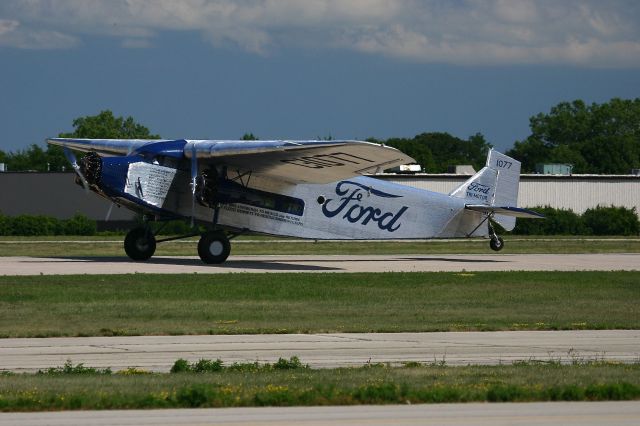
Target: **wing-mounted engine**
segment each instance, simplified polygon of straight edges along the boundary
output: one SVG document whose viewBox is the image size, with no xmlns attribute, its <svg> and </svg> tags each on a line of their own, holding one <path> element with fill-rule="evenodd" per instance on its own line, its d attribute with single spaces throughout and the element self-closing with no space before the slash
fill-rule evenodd
<svg viewBox="0 0 640 426">
<path fill-rule="evenodd" d="M 212 167 L 211 168 L 205 169 L 196 179 L 195 197 L 197 202 L 202 206 L 210 208 L 214 208 L 218 202 L 217 198 L 218 184 L 219 179 L 217 170 Z"/>
<path fill-rule="evenodd" d="M 225 204 L 243 204 L 266 209 L 278 211 L 299 216 L 303 214 L 305 204 L 303 200 L 285 195 L 249 187 L 248 182 L 238 178 L 246 175 L 240 175 L 235 179 L 228 178 L 224 170 L 220 172 L 214 167 L 210 167 L 202 172 L 196 179 L 196 188 L 195 193 L 196 201 L 202 206 L 215 209 Z"/>
</svg>

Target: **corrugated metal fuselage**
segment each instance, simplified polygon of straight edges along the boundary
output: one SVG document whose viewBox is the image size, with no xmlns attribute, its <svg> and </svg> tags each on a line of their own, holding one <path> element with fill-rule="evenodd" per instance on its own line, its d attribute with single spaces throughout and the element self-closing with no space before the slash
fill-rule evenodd
<svg viewBox="0 0 640 426">
<path fill-rule="evenodd" d="M 142 162 L 129 164 L 127 175 L 119 194 L 112 192 L 111 196 L 127 206 L 158 215 L 189 217 L 193 214 L 197 220 L 229 228 L 277 235 L 316 239 L 418 239 L 487 236 L 488 232 L 486 223 L 473 232 L 483 220 L 483 215 L 466 209 L 464 200 L 446 195 L 361 176 L 326 184 L 289 184 L 262 176 L 237 175 L 225 180 L 225 185 L 218 188 L 222 202 L 216 203 L 218 210 L 198 203 L 193 207 L 189 171 Z"/>
</svg>

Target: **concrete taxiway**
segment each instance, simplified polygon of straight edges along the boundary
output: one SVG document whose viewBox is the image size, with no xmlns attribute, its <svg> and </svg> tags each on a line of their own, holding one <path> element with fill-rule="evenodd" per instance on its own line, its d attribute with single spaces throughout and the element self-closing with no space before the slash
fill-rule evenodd
<svg viewBox="0 0 640 426">
<path fill-rule="evenodd" d="M 640 357 L 640 330 L 579 330 L 575 331 L 517 331 L 483 332 L 304 334 L 242 335 L 161 336 L 0 339 L 0 370 L 22 372 L 61 366 L 68 360 L 88 366 L 118 370 L 133 367 L 162 372 L 167 372 L 178 358 L 194 361 L 201 359 L 221 359 L 227 364 L 235 362 L 275 362 L 280 357 L 287 358 L 296 356 L 313 367 L 357 366 L 372 363 L 399 363 L 411 361 L 434 363 L 444 362 L 448 365 L 487 364 L 510 364 L 515 361 L 529 360 L 570 362 L 579 361 L 606 360 L 625 362 L 637 362 Z"/>
<path fill-rule="evenodd" d="M 228 261 L 221 265 L 205 265 L 196 257 L 155 257 L 145 262 L 134 262 L 126 257 L 68 257 L 46 258 L 22 257 L 0 257 L 0 275 L 26 275 L 156 273 L 183 273 L 278 272 L 411 272 L 434 271 L 546 271 L 611 270 L 640 270 L 640 253 L 615 254 L 506 254 L 484 255 L 275 255 L 231 256 Z"/>
<path fill-rule="evenodd" d="M 36 413 L 0 413 L 0 426 L 17 426 L 30 425 L 34 426 L 125 425 L 261 425 L 294 425 L 307 424 L 317 426 L 342 425 L 453 425 L 483 425 L 490 426 L 513 425 L 581 425 L 585 426 L 608 425 L 636 425 L 640 423 L 640 401 L 613 401 L 609 402 L 559 402 L 494 404 L 478 403 L 453 404 L 362 406 L 298 407 L 266 407 L 246 408 L 145 410 L 79 411 Z"/>
</svg>

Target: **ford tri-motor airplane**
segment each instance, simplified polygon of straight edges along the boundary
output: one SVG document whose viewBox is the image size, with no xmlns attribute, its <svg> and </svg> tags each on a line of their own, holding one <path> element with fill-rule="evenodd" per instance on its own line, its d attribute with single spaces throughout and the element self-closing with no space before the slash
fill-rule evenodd
<svg viewBox="0 0 640 426">
<path fill-rule="evenodd" d="M 198 254 L 205 263 L 223 263 L 230 254 L 230 239 L 244 232 L 250 232 L 315 239 L 413 239 L 489 237 L 491 249 L 499 251 L 505 243 L 494 231 L 491 220 L 512 231 L 517 217 L 542 217 L 537 213 L 516 207 L 521 166 L 519 162 L 494 150 L 490 150 L 485 167 L 449 194 L 437 193 L 361 176 L 415 161 L 394 148 L 367 142 L 342 140 L 328 141 L 137 140 L 47 138 L 49 144 L 62 146 L 77 175 L 77 183 L 120 205 L 142 214 L 145 221 L 181 218 L 208 225 L 209 231 L 202 234 L 198 244 Z M 125 251 L 132 260 L 148 260 L 155 253 L 156 243 L 182 237 L 157 240 L 150 227 L 146 225 L 130 230 L 124 241 Z M 78 162 L 72 151 L 87 152 Z"/>
</svg>

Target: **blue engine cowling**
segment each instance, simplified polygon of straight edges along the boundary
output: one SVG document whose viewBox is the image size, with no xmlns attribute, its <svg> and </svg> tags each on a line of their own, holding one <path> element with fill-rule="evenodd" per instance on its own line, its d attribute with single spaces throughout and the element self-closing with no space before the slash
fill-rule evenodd
<svg viewBox="0 0 640 426">
<path fill-rule="evenodd" d="M 175 170 L 185 161 L 184 152 L 185 140 L 178 140 L 170 142 L 151 143 L 144 145 L 137 150 L 126 156 L 102 157 L 94 152 L 87 153 L 80 162 L 81 170 L 92 190 L 106 197 L 119 204 L 123 204 L 133 210 L 143 213 L 149 213 L 162 216 L 179 217 L 175 212 L 164 210 L 162 206 L 151 204 L 143 197 L 126 191 L 128 177 L 131 165 L 135 163 L 146 163 L 152 167 L 156 166 Z"/>
</svg>

